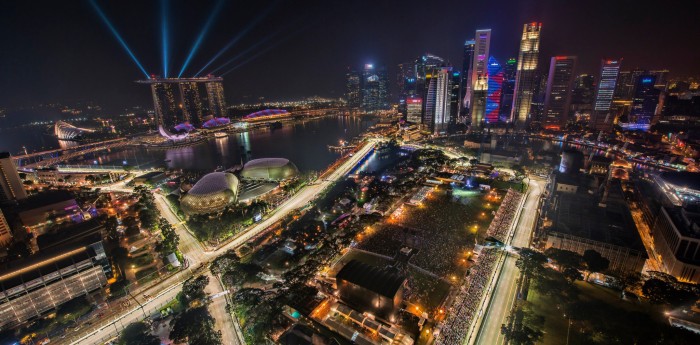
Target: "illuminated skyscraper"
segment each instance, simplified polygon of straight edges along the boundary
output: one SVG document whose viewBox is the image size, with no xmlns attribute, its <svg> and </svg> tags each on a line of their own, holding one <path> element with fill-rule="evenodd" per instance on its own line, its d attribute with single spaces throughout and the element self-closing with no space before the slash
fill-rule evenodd
<svg viewBox="0 0 700 345">
<path fill-rule="evenodd" d="M 361 84 L 360 82 L 361 78 L 359 74 L 354 70 L 348 69 L 348 72 L 346 74 L 346 99 L 348 107 L 355 108 L 359 108 L 361 105 Z"/>
<path fill-rule="evenodd" d="M 472 39 L 465 42 L 463 54 L 463 61 L 460 84 L 460 115 L 465 116 L 469 114 L 468 109 L 469 111 L 471 92 L 471 74 L 473 65 L 475 45 L 476 43 L 474 39 Z"/>
<path fill-rule="evenodd" d="M 17 171 L 17 169 L 9 153 L 7 152 L 0 152 L 0 203 L 2 203 L 26 199 L 27 195 L 22 182 Z"/>
<path fill-rule="evenodd" d="M 200 88 L 205 87 L 207 94 L 209 111 L 211 115 L 226 116 L 225 103 L 222 82 L 223 78 L 211 76 L 194 78 L 159 78 L 155 76 L 149 79 L 137 81 L 137 83 L 150 85 L 154 104 L 155 119 L 159 132 L 164 136 L 173 140 L 184 139 L 188 133 L 200 125 L 205 116 L 205 108 L 200 95 Z M 176 98 L 175 87 L 179 88 L 178 94 L 179 98 Z"/>
<path fill-rule="evenodd" d="M 459 122 L 461 122 L 459 119 L 460 105 L 461 79 L 461 73 L 453 70 L 450 83 L 450 121 L 449 119 L 450 126 L 453 126 Z"/>
<path fill-rule="evenodd" d="M 597 85 L 592 114 L 589 123 L 589 127 L 596 130 L 608 131 L 612 130 L 613 120 L 610 110 L 613 97 L 621 65 L 621 60 L 606 60 L 602 60 L 600 77 Z"/>
<path fill-rule="evenodd" d="M 446 133 L 449 122 L 450 124 L 452 105 L 452 90 L 451 86 L 452 80 L 452 67 L 443 67 L 435 71 L 436 76 L 435 105 L 432 129 L 435 135 Z"/>
<path fill-rule="evenodd" d="M 545 97 L 544 110 L 544 115 L 542 121 L 542 126 L 551 129 L 563 129 L 569 119 L 569 115 L 574 78 L 574 73 L 577 61 L 577 56 L 557 56 L 551 58 Z"/>
<path fill-rule="evenodd" d="M 491 29 L 476 30 L 476 36 L 471 75 L 470 113 L 472 126 L 480 126 L 483 119 L 486 100 L 486 92 L 488 85 L 487 66 L 489 53 Z"/>
<path fill-rule="evenodd" d="M 184 121 L 184 118 L 178 116 L 177 105 L 173 88 L 176 84 L 163 82 L 155 82 L 151 84 L 151 88 L 154 105 L 155 118 L 157 125 L 167 128 L 174 126 Z"/>
<path fill-rule="evenodd" d="M 500 104 L 499 119 L 501 122 L 505 122 L 509 121 L 512 107 L 517 65 L 517 60 L 514 58 L 510 58 L 503 67 L 504 77 L 502 88 L 502 96 Z"/>
<path fill-rule="evenodd" d="M 396 81 L 396 85 L 399 96 L 403 95 L 407 95 L 415 93 L 415 62 L 408 62 L 397 65 L 398 71 Z"/>
<path fill-rule="evenodd" d="M 487 69 L 488 73 L 488 86 L 484 116 L 484 123 L 496 123 L 499 119 L 500 106 L 502 97 L 502 90 L 504 79 L 504 72 L 499 62 L 494 57 L 490 57 L 488 61 L 488 65 Z"/>
<path fill-rule="evenodd" d="M 415 64 L 412 62 L 398 64 L 398 72 L 396 76 L 396 88 L 398 96 L 399 111 L 403 116 L 407 116 L 407 97 L 415 94 Z"/>
<path fill-rule="evenodd" d="M 632 102 L 632 106 L 628 122 L 621 125 L 623 128 L 635 130 L 648 130 L 653 123 L 652 123 L 659 101 L 660 91 L 655 87 L 656 83 L 656 75 L 646 74 L 648 75 L 641 75 L 638 79 L 634 95 Z"/>
<path fill-rule="evenodd" d="M 445 60 L 440 57 L 427 53 L 415 60 L 415 75 L 416 79 L 415 90 L 415 94 L 424 98 L 424 107 L 427 103 L 425 101 L 425 95 L 428 90 L 427 86 L 428 86 L 427 76 L 432 74 L 436 69 L 445 65 Z"/>
<path fill-rule="evenodd" d="M 430 132 L 434 132 L 434 120 L 436 104 L 436 96 L 438 87 L 437 84 L 438 75 L 434 72 L 430 73 L 426 73 L 424 82 L 426 90 L 423 97 L 423 102 L 422 123 Z"/>
<path fill-rule="evenodd" d="M 190 122 L 193 126 L 199 126 L 204 116 L 204 111 L 197 83 L 187 81 L 189 82 L 180 82 L 179 85 L 181 99 L 182 101 L 181 106 L 185 120 Z"/>
<path fill-rule="evenodd" d="M 374 111 L 388 109 L 389 107 L 388 98 L 388 82 L 386 72 L 384 68 L 380 67 L 375 68 L 373 64 L 365 64 L 363 71 L 361 84 L 362 96 L 362 107 L 364 111 L 372 112 Z"/>
<path fill-rule="evenodd" d="M 225 98 L 224 97 L 223 84 L 220 80 L 215 82 L 209 82 L 205 83 L 208 101 L 210 115 L 212 115 L 215 117 L 224 117 L 227 115 Z"/>
<path fill-rule="evenodd" d="M 423 102 L 423 98 L 418 96 L 408 96 L 406 100 L 407 112 L 406 121 L 416 124 L 420 124 L 422 120 Z"/>
<path fill-rule="evenodd" d="M 666 91 L 667 87 L 669 70 L 665 69 L 661 69 L 663 70 L 653 70 L 648 72 L 648 74 L 653 75 L 655 78 L 655 83 L 654 87 L 659 90 L 664 91 Z"/>
<path fill-rule="evenodd" d="M 534 90 L 535 76 L 538 64 L 540 36 L 542 23 L 532 22 L 524 25 L 517 64 L 516 80 L 515 85 L 513 104 L 511 115 L 511 121 L 515 121 L 520 129 L 525 127 L 530 118 L 531 106 Z"/>
</svg>

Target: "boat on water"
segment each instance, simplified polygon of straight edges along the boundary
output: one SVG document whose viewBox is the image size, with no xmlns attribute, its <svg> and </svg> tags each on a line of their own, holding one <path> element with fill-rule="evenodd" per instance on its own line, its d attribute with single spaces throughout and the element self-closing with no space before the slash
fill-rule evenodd
<svg viewBox="0 0 700 345">
<path fill-rule="evenodd" d="M 227 133 L 223 132 L 217 132 L 213 135 L 217 138 L 225 138 L 229 135 Z"/>
</svg>

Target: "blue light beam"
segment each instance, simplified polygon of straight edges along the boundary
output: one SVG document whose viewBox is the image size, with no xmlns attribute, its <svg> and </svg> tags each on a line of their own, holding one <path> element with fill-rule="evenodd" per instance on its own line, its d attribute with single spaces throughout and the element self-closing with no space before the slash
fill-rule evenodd
<svg viewBox="0 0 700 345">
<path fill-rule="evenodd" d="M 271 50 L 286 41 L 294 35 L 304 30 L 302 28 L 291 33 L 286 37 L 270 45 L 256 54 L 250 57 L 232 68 L 221 74 L 221 78 L 222 77 L 250 62 L 260 56 Z"/>
<path fill-rule="evenodd" d="M 125 41 L 116 29 L 96 2 L 95 0 L 90 0 L 90 3 L 104 23 L 108 28 L 126 52 L 141 71 L 145 75 L 148 80 L 150 77 L 143 66 L 129 47 Z"/>
<path fill-rule="evenodd" d="M 261 20 L 265 18 L 280 1 L 281 0 L 277 0 L 272 3 L 232 39 L 199 70 L 195 75 L 195 77 L 201 73 L 208 67 L 217 59 L 233 46 L 258 24 Z"/>
<path fill-rule="evenodd" d="M 254 44 L 238 54 L 224 63 L 220 66 L 210 72 L 209 74 L 213 74 L 227 66 L 233 62 L 238 60 L 255 49 L 268 41 L 283 31 L 280 30 L 273 33 L 258 41 Z"/>
<path fill-rule="evenodd" d="M 216 17 L 220 11 L 224 3 L 224 0 L 219 0 L 212 11 L 200 33 L 194 43 L 177 77 L 180 78 L 191 61 L 196 52 L 201 44 L 205 36 L 208 32 Z"/>
<path fill-rule="evenodd" d="M 168 78 L 168 74 L 169 66 L 168 67 L 169 60 L 169 31 L 167 18 L 168 10 L 168 0 L 160 0 L 161 10 L 161 38 L 162 58 L 164 78 Z"/>
</svg>

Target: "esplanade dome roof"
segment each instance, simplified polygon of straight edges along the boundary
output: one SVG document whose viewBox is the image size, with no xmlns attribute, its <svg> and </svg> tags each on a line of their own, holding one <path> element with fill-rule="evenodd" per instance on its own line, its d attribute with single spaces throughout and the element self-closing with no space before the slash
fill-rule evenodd
<svg viewBox="0 0 700 345">
<path fill-rule="evenodd" d="M 230 204 L 236 201 L 239 182 L 236 176 L 232 174 L 223 172 L 213 172 L 202 177 L 187 193 L 181 200 L 181 207 L 184 212 L 189 215 L 194 214 L 211 213 L 220 211 Z"/>
<path fill-rule="evenodd" d="M 298 168 L 290 161 L 284 158 L 263 158 L 251 160 L 245 164 L 241 173 L 241 178 L 251 179 L 277 181 L 290 179 L 298 176 L 299 172 Z"/>
</svg>

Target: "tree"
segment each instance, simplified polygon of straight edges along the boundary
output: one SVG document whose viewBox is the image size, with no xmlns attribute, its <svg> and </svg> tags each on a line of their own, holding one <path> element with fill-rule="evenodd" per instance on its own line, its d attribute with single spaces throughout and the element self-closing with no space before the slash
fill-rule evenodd
<svg viewBox="0 0 700 345">
<path fill-rule="evenodd" d="M 152 334 L 149 328 L 149 326 L 142 322 L 135 322 L 128 325 L 122 332 L 117 340 L 117 344 L 122 345 L 160 345 L 160 339 Z"/>
<path fill-rule="evenodd" d="M 115 216 L 111 216 L 104 219 L 103 224 L 105 228 L 107 235 L 108 236 L 110 240 L 114 241 L 118 240 L 119 236 L 119 234 L 117 230 L 118 226 L 118 222 Z"/>
<path fill-rule="evenodd" d="M 609 265 L 609 260 L 603 257 L 602 257 L 600 253 L 594 250 L 589 249 L 585 251 L 583 256 L 583 260 L 590 274 L 596 272 L 601 272 L 607 269 Z M 588 277 L 587 275 L 586 279 L 587 281 Z"/>
<path fill-rule="evenodd" d="M 219 275 L 219 274 L 223 274 L 234 269 L 236 264 L 240 263 L 240 259 L 236 253 L 232 251 L 228 251 L 215 259 L 212 263 L 210 267 L 212 273 Z"/>
<path fill-rule="evenodd" d="M 171 322 L 172 329 L 169 336 L 175 343 L 183 343 L 187 342 L 190 345 L 216 345 L 221 344 L 221 333 L 213 328 L 215 321 L 208 311 L 206 306 L 188 309 L 176 316 Z"/>
<path fill-rule="evenodd" d="M 565 278 L 571 283 L 575 282 L 577 280 L 581 280 L 583 277 L 581 273 L 576 269 L 572 267 L 565 267 L 562 273 Z"/>
<path fill-rule="evenodd" d="M 572 251 L 564 250 L 559 249 L 551 247 L 545 251 L 545 254 L 551 259 L 557 262 L 560 266 L 565 267 L 572 267 L 578 269 L 583 268 L 583 260 L 581 256 L 577 253 Z"/>
<path fill-rule="evenodd" d="M 200 275 L 202 276 L 192 277 L 186 280 L 183 284 L 181 297 L 183 304 L 188 304 L 195 300 L 200 300 L 207 296 L 204 290 L 209 282 L 208 276 Z"/>
<path fill-rule="evenodd" d="M 141 210 L 140 210 L 138 214 L 139 218 L 140 221 L 142 226 L 147 229 L 152 230 L 155 228 L 157 219 L 157 215 L 153 209 L 151 208 L 145 208 Z"/>
<path fill-rule="evenodd" d="M 673 283 L 671 283 L 655 278 L 648 279 L 643 285 L 642 290 L 643 294 L 653 303 L 658 304 L 669 304 L 674 307 L 685 305 L 696 301 L 698 298 L 697 294 L 687 290 L 676 288 Z"/>
<path fill-rule="evenodd" d="M 523 248 L 520 252 L 520 256 L 517 260 L 516 265 L 524 274 L 528 275 L 539 272 L 542 268 L 543 264 L 547 262 L 547 257 L 543 254 L 539 252 L 527 248 Z"/>
<path fill-rule="evenodd" d="M 528 345 L 533 345 L 539 342 L 539 340 L 543 337 L 544 333 L 540 330 L 535 329 L 525 326 L 520 329 L 512 330 L 505 330 L 504 334 L 513 344 Z"/>
<path fill-rule="evenodd" d="M 179 237 L 175 230 L 169 222 L 164 218 L 160 218 L 159 222 L 159 226 L 161 233 L 162 239 L 158 246 L 159 251 L 164 257 L 170 254 L 178 251 Z"/>
</svg>

